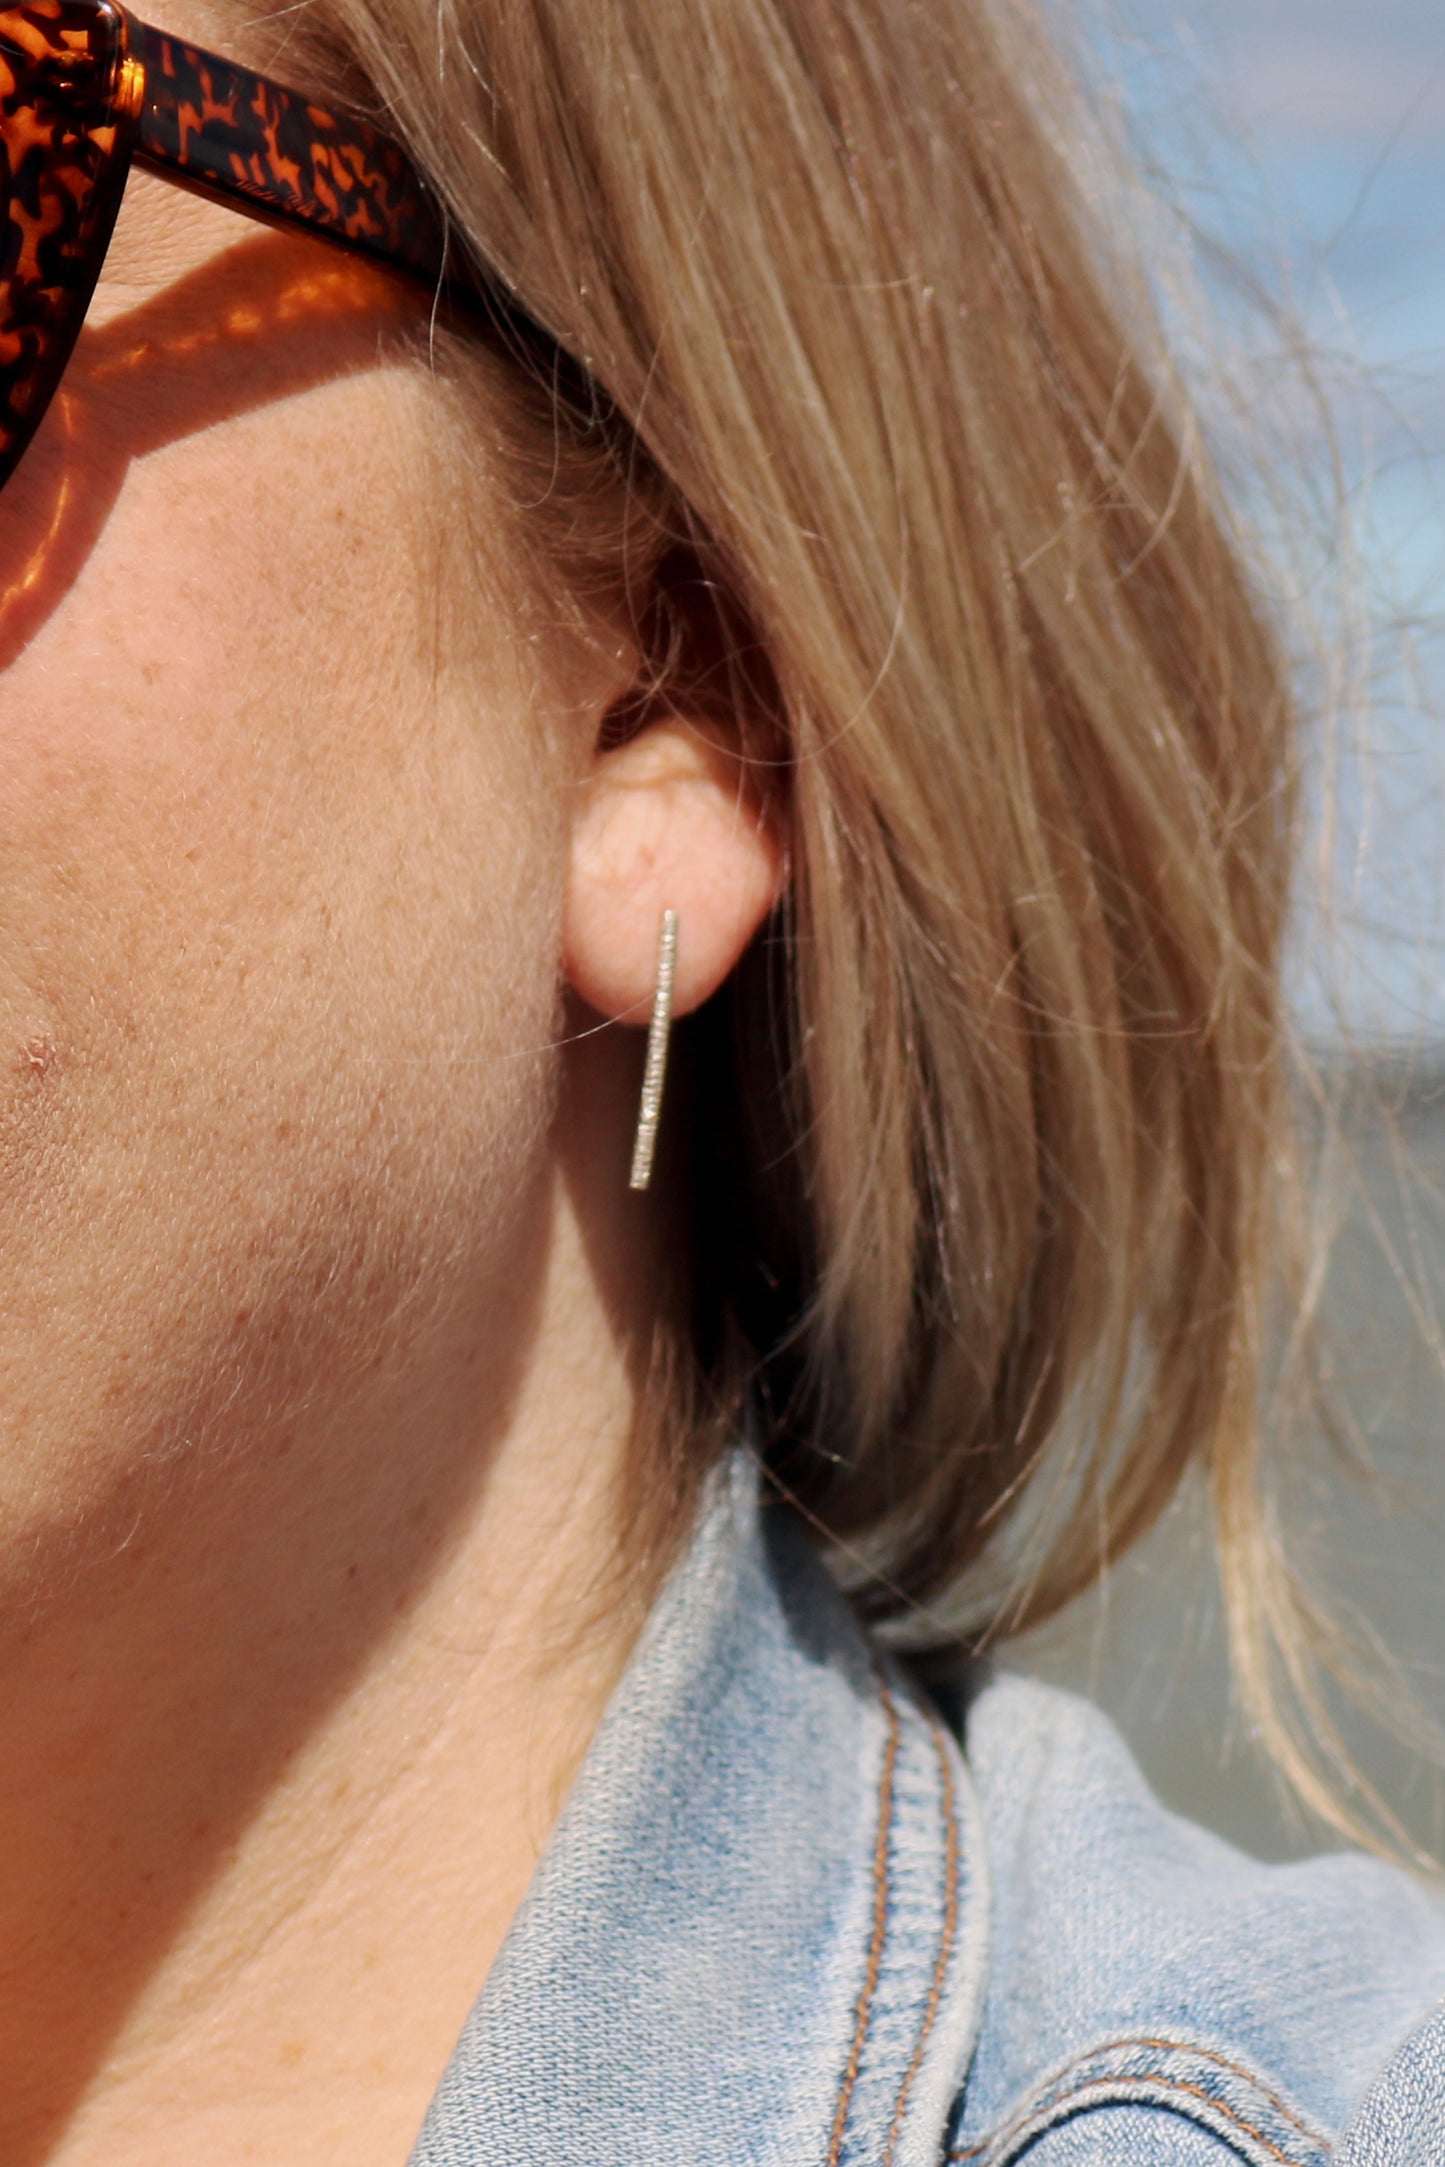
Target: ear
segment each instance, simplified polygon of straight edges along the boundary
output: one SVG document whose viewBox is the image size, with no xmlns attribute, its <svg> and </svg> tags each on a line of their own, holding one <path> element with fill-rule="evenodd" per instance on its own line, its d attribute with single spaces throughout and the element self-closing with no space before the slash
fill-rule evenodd
<svg viewBox="0 0 1445 2167">
<path fill-rule="evenodd" d="M 669 907 L 679 914 L 673 1012 L 683 1015 L 706 1000 L 730 973 L 782 890 L 786 875 L 785 854 L 774 822 L 748 780 L 746 763 L 719 728 L 668 714 L 618 745 L 601 741 L 583 789 L 574 825 L 563 925 L 563 965 L 571 986 L 594 1010 L 609 1018 L 645 1025 L 650 1013 L 661 915 Z"/>
</svg>

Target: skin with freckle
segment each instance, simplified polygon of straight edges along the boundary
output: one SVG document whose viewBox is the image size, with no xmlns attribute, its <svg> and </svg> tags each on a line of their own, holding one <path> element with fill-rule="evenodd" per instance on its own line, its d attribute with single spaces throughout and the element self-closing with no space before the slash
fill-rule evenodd
<svg viewBox="0 0 1445 2167">
<path fill-rule="evenodd" d="M 647 1585 L 618 1580 L 618 1504 L 658 1267 L 658 1220 L 624 1201 L 638 1039 L 578 1029 L 572 984 L 645 1022 L 661 885 L 693 900 L 684 1007 L 719 983 L 777 892 L 778 863 L 715 735 L 668 725 L 647 755 L 597 751 L 638 659 L 612 622 L 537 607 L 515 488 L 484 412 L 499 365 L 474 355 L 464 387 L 430 353 L 427 296 L 312 239 L 268 230 L 135 172 L 85 331 L 42 429 L 0 498 L 0 1738 L 0 2156 L 12 2167 L 234 2167 L 258 2157 L 400 2162 L 646 1610 Z M 164 26 L 251 58 L 240 19 L 179 7 Z"/>
<path fill-rule="evenodd" d="M 483 666 L 438 655 L 438 625 L 414 576 L 420 556 L 443 568 L 408 481 L 429 460 L 425 388 L 402 351 L 404 301 L 385 280 L 308 247 L 217 219 L 191 268 L 153 292 L 113 280 L 51 419 L 4 503 L 0 797 L 7 811 L 0 874 L 0 981 L 17 1086 L 44 1067 L 56 1086 L 39 1099 L 17 1092 L 0 1159 L 11 1316 L 40 1278 L 39 1254 L 93 1254 L 76 1306 L 46 1288 L 47 1371 L 75 1394 L 68 1462 L 77 1510 L 148 1437 L 177 1375 L 106 1394 L 110 1365 L 143 1323 L 103 1259 L 122 1227 L 132 1257 L 158 1231 L 145 1275 L 144 1327 L 204 1375 L 217 1304 L 260 1321 L 298 1269 L 323 1274 L 327 1294 L 313 1321 L 329 1346 L 382 1354 L 407 1278 L 393 1273 L 379 1302 L 375 1255 L 403 1242 L 417 1287 L 462 1243 L 487 1271 L 487 1168 L 510 1136 L 523 1149 L 546 1119 L 545 1081 L 525 1062 L 484 1055 L 547 1041 L 554 993 L 540 958 L 552 929 L 543 910 L 520 916 L 515 898 L 560 891 L 559 830 L 527 818 L 524 780 L 549 736 L 514 648 L 497 636 Z M 458 1130 L 446 1151 L 396 1112 L 415 1103 L 419 1044 L 429 1091 L 454 1094 Z M 34 1481 L 23 1428 L 0 1462 L 0 1503 Z M 236 1277 L 235 1214 L 245 1212 L 269 1284 Z M 495 958 L 484 982 L 462 968 L 427 970 L 424 953 Z M 171 223 L 171 206 L 133 186 L 128 215 Z M 27 1170 L 39 1147 L 63 1176 L 38 1191 Z M 105 1404 L 105 1437 L 90 1434 L 81 1407 Z M 197 1136 L 189 1093 L 204 1090 L 210 1118 Z M 285 1388 L 277 1354 L 267 1354 L 268 1394 Z M 46 1488 L 65 1512 L 48 1440 Z M 284 615 L 270 605 L 277 588 L 303 601 Z M 384 926 L 374 922 L 378 882 L 390 898 Z"/>
<path fill-rule="evenodd" d="M 0 2153 L 23 2167 L 53 2156 L 126 2158 L 83 2108 L 98 2069 L 141 2067 L 182 2000 L 226 1991 L 236 1958 L 288 1908 L 291 1866 L 266 1870 L 176 1967 L 175 1946 L 254 1819 L 294 1817 L 320 1715 L 381 1629 L 416 1608 L 448 1506 L 485 1463 L 487 1434 L 512 1386 L 497 1348 L 536 1291 L 540 1255 L 524 1209 L 548 1123 L 563 829 L 530 783 L 561 742 L 502 608 L 448 642 L 429 596 L 444 582 L 445 545 L 414 490 L 433 459 L 434 400 L 409 355 L 409 298 L 369 272 L 133 182 L 116 257 L 60 399 L 0 507 L 0 1046 L 0 1605 L 0 1822 L 8 1860 L 5 1946 L 45 1949 L 0 2023 Z M 264 1721 L 216 1684 L 218 1648 L 269 1682 Z M 332 1620 L 303 1563 L 333 1557 L 357 1591 Z M 407 1455 L 368 1447 L 404 1420 Z M 276 2015 L 300 2039 L 296 1999 L 281 1992 Z"/>
</svg>

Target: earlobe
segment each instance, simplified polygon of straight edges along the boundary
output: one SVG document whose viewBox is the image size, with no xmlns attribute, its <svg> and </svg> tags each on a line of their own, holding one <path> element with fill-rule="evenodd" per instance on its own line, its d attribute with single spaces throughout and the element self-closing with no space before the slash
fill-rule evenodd
<svg viewBox="0 0 1445 2167">
<path fill-rule="evenodd" d="M 666 716 L 621 745 L 598 751 L 575 818 L 563 930 L 563 969 L 576 992 L 601 1015 L 645 1026 L 651 1011 L 659 928 L 665 910 L 677 912 L 678 936 L 672 1011 L 681 1016 L 702 1003 L 728 976 L 782 890 L 785 858 L 775 822 L 750 784 L 745 761 L 718 734 L 680 717 Z"/>
</svg>

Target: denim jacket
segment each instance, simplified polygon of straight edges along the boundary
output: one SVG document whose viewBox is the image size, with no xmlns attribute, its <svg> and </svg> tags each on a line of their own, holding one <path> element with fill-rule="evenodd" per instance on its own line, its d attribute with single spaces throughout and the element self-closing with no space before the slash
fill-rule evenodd
<svg viewBox="0 0 1445 2167">
<path fill-rule="evenodd" d="M 716 1482 L 689 1553 L 663 1593 L 431 2107 L 411 2167 L 1223 2167 L 1445 2167 L 1445 1960 L 1445 1908 L 1403 1874 L 1356 1856 L 1263 1867 L 1159 1807 L 1105 1719 L 1072 1697 L 1006 1675 L 981 1682 L 956 1733 L 900 1668 L 869 1644 L 791 1520 L 760 1505 L 750 1464 L 739 1454 Z"/>
</svg>

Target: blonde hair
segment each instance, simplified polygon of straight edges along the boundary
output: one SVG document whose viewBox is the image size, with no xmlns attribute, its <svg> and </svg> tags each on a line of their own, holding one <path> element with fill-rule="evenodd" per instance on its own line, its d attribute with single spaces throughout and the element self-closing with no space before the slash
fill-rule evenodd
<svg viewBox="0 0 1445 2167">
<path fill-rule="evenodd" d="M 698 1279 L 671 1365 L 701 1436 L 748 1397 L 774 1477 L 828 1533 L 867 1606 L 921 1642 L 1019 1629 L 1057 1610 L 1152 1522 L 1193 1459 L 1209 1465 L 1242 1691 L 1285 1759 L 1296 1758 L 1269 1684 L 1292 1623 L 1258 1489 L 1259 1370 L 1285 1124 L 1279 967 L 1292 860 L 1296 716 L 1286 669 L 1139 281 L 1119 269 L 1070 153 L 1048 49 L 1020 7 L 956 0 L 330 0 L 326 12 L 435 181 L 460 237 L 603 390 L 613 414 L 555 422 L 546 511 L 553 532 L 596 532 L 600 461 L 618 554 L 638 549 L 637 505 L 719 601 L 763 764 L 782 734 L 794 880 L 785 913 L 695 1036 L 692 1085 L 713 1124 L 735 1109 L 723 1182 L 697 1153 L 691 1243 Z"/>
</svg>

